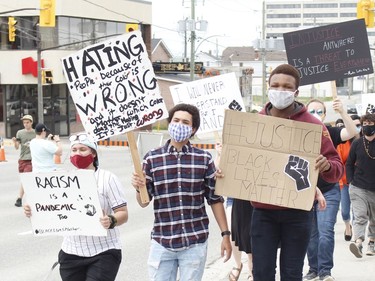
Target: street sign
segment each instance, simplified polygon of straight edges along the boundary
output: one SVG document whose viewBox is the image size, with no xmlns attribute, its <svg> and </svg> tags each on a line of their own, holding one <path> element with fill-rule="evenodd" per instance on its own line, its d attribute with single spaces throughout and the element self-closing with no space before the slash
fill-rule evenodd
<svg viewBox="0 0 375 281">
<path fill-rule="evenodd" d="M 186 73 L 190 73 L 190 63 L 188 62 L 170 62 L 172 63 L 166 62 L 153 62 L 153 66 L 155 74 L 171 74 Z M 197 74 L 202 74 L 203 72 L 203 62 L 195 62 L 195 69 L 194 73 Z"/>
</svg>

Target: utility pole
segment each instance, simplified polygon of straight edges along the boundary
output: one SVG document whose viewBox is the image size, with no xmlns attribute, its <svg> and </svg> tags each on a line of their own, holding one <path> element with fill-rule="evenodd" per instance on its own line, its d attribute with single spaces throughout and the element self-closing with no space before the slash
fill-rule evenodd
<svg viewBox="0 0 375 281">
<path fill-rule="evenodd" d="M 266 101 L 266 87 L 267 89 L 266 80 L 266 32 L 265 19 L 266 15 L 265 5 L 265 1 L 263 1 L 262 4 L 262 45 L 263 43 L 262 50 L 262 105 L 265 105 Z"/>
<path fill-rule="evenodd" d="M 194 28 L 192 28 L 191 33 L 191 42 L 190 61 L 190 80 L 193 81 L 194 81 L 195 63 L 195 41 L 196 37 L 195 26 L 195 0 L 191 0 L 191 20 L 193 20 L 194 24 Z"/>
</svg>

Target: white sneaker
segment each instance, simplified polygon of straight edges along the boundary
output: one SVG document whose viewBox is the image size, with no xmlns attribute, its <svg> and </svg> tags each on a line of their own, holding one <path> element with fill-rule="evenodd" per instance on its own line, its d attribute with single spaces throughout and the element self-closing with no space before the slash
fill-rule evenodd
<svg viewBox="0 0 375 281">
<path fill-rule="evenodd" d="M 366 255 L 370 256 L 374 256 L 375 254 L 375 243 L 372 241 L 368 243 L 368 247 L 367 250 Z"/>
</svg>

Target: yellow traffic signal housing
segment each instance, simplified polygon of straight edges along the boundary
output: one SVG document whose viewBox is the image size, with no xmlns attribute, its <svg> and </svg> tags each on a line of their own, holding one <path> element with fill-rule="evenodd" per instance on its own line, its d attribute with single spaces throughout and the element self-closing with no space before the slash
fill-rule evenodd
<svg viewBox="0 0 375 281">
<path fill-rule="evenodd" d="M 139 24 L 133 23 L 126 23 L 126 32 L 131 32 L 139 29 Z"/>
<path fill-rule="evenodd" d="M 8 28 L 9 26 L 8 30 L 9 40 L 10 42 L 14 42 L 16 37 L 16 27 L 17 21 L 13 18 L 15 17 L 9 17 L 8 20 Z"/>
<path fill-rule="evenodd" d="M 52 84 L 53 82 L 53 77 L 52 70 L 42 70 L 42 82 L 43 86 L 45 84 Z"/>
<path fill-rule="evenodd" d="M 43 27 L 55 27 L 55 14 L 56 0 L 40 0 L 40 14 L 39 25 Z"/>
<path fill-rule="evenodd" d="M 365 21 L 365 25 L 370 28 L 374 27 L 374 1 L 372 0 L 360 0 L 357 4 L 357 18 L 359 19 L 363 18 Z"/>
</svg>

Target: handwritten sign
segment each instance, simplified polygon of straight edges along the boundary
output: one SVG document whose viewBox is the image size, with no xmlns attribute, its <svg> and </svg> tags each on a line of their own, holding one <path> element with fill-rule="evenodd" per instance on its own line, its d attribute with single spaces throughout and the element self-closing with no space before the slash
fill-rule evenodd
<svg viewBox="0 0 375 281">
<path fill-rule="evenodd" d="M 27 203 L 30 205 L 32 213 L 31 220 L 34 236 L 59 235 L 76 235 L 107 236 L 107 231 L 100 223 L 99 219 L 102 215 L 102 209 L 100 205 L 97 189 L 97 185 L 93 170 L 78 170 L 76 171 L 58 171 L 47 173 L 26 173 L 20 174 L 22 183 L 27 197 Z"/>
<path fill-rule="evenodd" d="M 222 130 L 224 123 L 224 115 L 225 109 L 230 109 L 240 111 L 245 111 L 245 107 L 242 99 L 237 80 L 234 73 L 231 73 L 194 81 L 173 86 L 170 87 L 172 97 L 175 104 L 184 103 L 193 104 L 199 109 L 201 122 L 198 134 Z"/>
<path fill-rule="evenodd" d="M 322 129 L 319 125 L 256 114 L 226 110 L 223 133 L 223 147 L 220 166 L 225 176 L 217 180 L 215 190 L 216 194 L 274 205 L 305 210 L 310 210 L 313 203 L 318 176 L 318 172 L 314 168 L 316 158 L 320 152 Z"/>
<path fill-rule="evenodd" d="M 301 81 L 300 85 L 305 85 L 319 82 L 328 81 L 357 76 L 373 73 L 373 68 L 368 39 L 365 23 L 363 19 L 359 19 L 340 23 L 302 30 L 283 34 L 288 59 L 288 63 L 299 70 Z"/>
<path fill-rule="evenodd" d="M 168 113 L 157 83 L 151 62 L 148 57 L 146 48 L 139 31 L 135 31 L 112 39 L 89 46 L 72 55 L 62 59 L 63 70 L 66 78 L 68 87 L 85 129 L 90 135 L 93 140 L 100 140 L 145 126 L 167 117 Z"/>
</svg>

